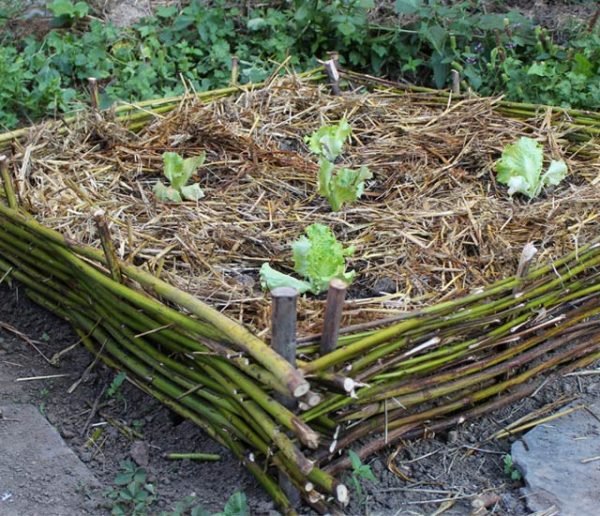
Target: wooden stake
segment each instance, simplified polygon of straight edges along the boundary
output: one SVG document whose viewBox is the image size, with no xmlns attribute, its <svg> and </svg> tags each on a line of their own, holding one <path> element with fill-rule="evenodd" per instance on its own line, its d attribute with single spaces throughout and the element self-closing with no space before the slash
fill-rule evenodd
<svg viewBox="0 0 600 516">
<path fill-rule="evenodd" d="M 451 69 L 452 90 L 452 94 L 455 95 L 460 95 L 460 75 L 458 71 L 453 69 L 452 71 Z"/>
<path fill-rule="evenodd" d="M 90 98 L 91 106 L 94 111 L 98 111 L 99 107 L 99 96 L 97 80 L 96 78 L 90 77 L 88 80 L 90 94 Z"/>
<path fill-rule="evenodd" d="M 17 209 L 18 205 L 17 200 L 10 175 L 8 164 L 8 158 L 4 155 L 0 155 L 0 170 L 4 186 L 5 193 L 9 208 L 13 209 Z"/>
<path fill-rule="evenodd" d="M 533 258 L 537 252 L 536 247 L 529 241 L 524 247 L 521 254 L 516 274 L 516 279 L 522 280 L 528 274 L 530 265 Z M 513 295 L 517 296 L 523 284 L 519 284 L 514 287 L 513 291 Z"/>
<path fill-rule="evenodd" d="M 238 57 L 234 55 L 231 59 L 231 71 L 230 86 L 237 86 L 238 84 L 239 72 L 239 59 Z"/>
<path fill-rule="evenodd" d="M 330 281 L 326 305 L 323 328 L 320 346 L 320 354 L 323 356 L 331 352 L 336 348 L 338 339 L 343 308 L 347 286 L 345 282 L 335 278 Z"/>
<path fill-rule="evenodd" d="M 296 366 L 296 337 L 297 305 L 298 291 L 290 287 L 279 287 L 272 290 L 271 294 L 272 298 L 272 335 L 271 342 L 273 349 L 295 368 Z M 295 408 L 295 399 L 282 396 L 285 400 L 280 401 L 289 408 Z"/>
<path fill-rule="evenodd" d="M 338 54 L 333 52 L 332 52 L 329 59 L 325 61 L 319 61 L 324 67 L 326 73 L 328 77 L 331 88 L 334 95 L 341 95 L 341 89 L 339 85 L 339 81 L 340 77 L 338 69 Z"/>
<path fill-rule="evenodd" d="M 272 333 L 271 342 L 273 349 L 294 367 L 296 367 L 296 351 L 297 343 L 296 339 L 297 305 L 298 291 L 290 287 L 279 287 L 272 290 Z M 294 486 L 290 478 L 280 470 L 278 476 L 279 485 L 286 495 L 293 508 L 300 505 L 300 493 Z M 278 393 L 274 397 L 288 409 L 296 409 L 297 401 L 293 398 Z"/>
<path fill-rule="evenodd" d="M 115 248 L 110 233 L 106 219 L 104 210 L 100 209 L 94 213 L 94 220 L 99 233 L 103 250 L 113 279 L 122 284 L 122 277 Z"/>
</svg>

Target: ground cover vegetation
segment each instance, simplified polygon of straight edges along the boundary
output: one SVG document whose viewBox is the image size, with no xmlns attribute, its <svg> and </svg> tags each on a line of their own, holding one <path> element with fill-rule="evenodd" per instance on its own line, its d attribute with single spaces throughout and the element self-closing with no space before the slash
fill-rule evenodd
<svg viewBox="0 0 600 516">
<path fill-rule="evenodd" d="M 277 63 L 284 61 L 300 70 L 310 68 L 329 51 L 338 51 L 342 66 L 439 88 L 447 87 L 452 68 L 460 72 L 464 85 L 483 95 L 503 93 L 511 100 L 593 109 L 600 109 L 600 35 L 594 19 L 587 25 L 550 32 L 515 11 L 488 13 L 480 0 L 461 1 L 447 5 L 441 0 L 401 0 L 375 8 L 373 0 L 354 0 L 273 2 L 245 9 L 238 4 L 219 0 L 208 3 L 193 1 L 180 10 L 173 6 L 159 7 L 154 17 L 142 20 L 130 28 L 117 28 L 98 18 L 88 3 L 57 0 L 48 5 L 52 15 L 51 30 L 16 38 L 14 28 L 17 9 L 10 1 L 0 12 L 0 71 L 4 78 L 0 86 L 0 126 L 5 129 L 76 109 L 87 96 L 84 84 L 89 76 L 99 79 L 101 108 L 120 100 L 129 101 L 182 94 L 186 89 L 205 90 L 226 85 L 231 79 L 231 57 L 237 55 L 240 65 L 239 82 L 258 81 L 272 73 Z"/>
</svg>

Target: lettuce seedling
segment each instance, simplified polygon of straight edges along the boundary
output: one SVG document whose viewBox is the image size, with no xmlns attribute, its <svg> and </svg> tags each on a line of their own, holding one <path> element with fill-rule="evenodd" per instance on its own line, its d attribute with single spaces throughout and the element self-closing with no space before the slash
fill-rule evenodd
<svg viewBox="0 0 600 516">
<path fill-rule="evenodd" d="M 332 162 L 340 155 L 344 144 L 350 137 L 352 130 L 346 119 L 344 117 L 337 125 L 327 126 L 323 126 L 309 136 L 305 136 L 305 140 L 308 144 L 310 151 L 320 157 Z"/>
<path fill-rule="evenodd" d="M 337 240 L 331 229 L 321 224 L 315 223 L 305 228 L 305 234 L 292 244 L 292 250 L 294 265 L 294 271 L 303 277 L 306 281 L 299 280 L 291 276 L 276 271 L 267 263 L 263 264 L 260 271 L 260 277 L 262 288 L 270 290 L 282 286 L 287 286 L 295 288 L 301 293 L 309 291 L 315 294 L 328 290 L 330 280 L 334 278 L 341 279 L 350 284 L 355 276 L 355 271 L 346 272 L 345 257 L 353 254 L 355 250 L 352 246 L 345 248 Z"/>
<path fill-rule="evenodd" d="M 339 211 L 345 203 L 351 203 L 360 198 L 364 192 L 365 180 L 373 177 L 367 166 L 363 166 L 358 170 L 354 170 L 343 167 L 336 168 L 333 162 L 341 154 L 344 143 L 349 139 L 352 130 L 344 117 L 337 125 L 321 127 L 310 136 L 304 137 L 311 151 L 319 157 L 319 194 L 327 198 L 333 211 Z"/>
<path fill-rule="evenodd" d="M 514 193 L 521 193 L 531 198 L 537 197 L 545 185 L 557 185 L 566 177 L 567 167 L 564 161 L 558 161 L 552 160 L 546 172 L 542 175 L 543 163 L 543 147 L 532 138 L 522 137 L 514 144 L 509 144 L 504 148 L 501 159 L 496 164 L 497 179 L 500 183 L 508 185 L 508 193 L 511 198 Z"/>
<path fill-rule="evenodd" d="M 204 193 L 198 184 L 187 185 L 187 183 L 196 171 L 205 161 L 205 152 L 198 156 L 184 159 L 178 154 L 174 152 L 165 152 L 163 155 L 164 171 L 163 169 L 164 176 L 168 179 L 170 186 L 166 186 L 160 181 L 154 186 L 153 191 L 157 198 L 161 201 L 182 202 L 182 199 L 191 200 L 198 200 L 204 197 Z"/>
<path fill-rule="evenodd" d="M 361 166 L 359 170 L 354 170 L 347 168 L 338 168 L 336 171 L 333 164 L 325 160 L 320 160 L 319 181 L 319 194 L 327 198 L 333 211 L 339 211 L 345 203 L 351 203 L 357 200 L 362 196 L 365 186 L 365 180 L 372 179 L 372 174 L 367 166 Z"/>
</svg>

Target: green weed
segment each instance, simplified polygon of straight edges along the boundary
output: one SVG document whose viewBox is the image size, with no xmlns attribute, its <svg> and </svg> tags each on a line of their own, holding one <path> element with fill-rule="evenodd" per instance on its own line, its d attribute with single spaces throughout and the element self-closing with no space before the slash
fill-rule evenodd
<svg viewBox="0 0 600 516">
<path fill-rule="evenodd" d="M 110 500 L 112 507 L 111 515 L 115 516 L 146 516 L 150 507 L 154 502 L 156 498 L 156 491 L 154 485 L 147 482 L 147 475 L 144 469 L 137 467 L 132 461 L 126 460 L 121 463 L 120 473 L 115 477 L 114 481 L 115 487 L 106 491 L 106 496 Z"/>
<path fill-rule="evenodd" d="M 357 495 L 358 503 L 361 504 L 365 502 L 365 497 L 362 486 L 362 483 L 365 479 L 374 483 L 378 482 L 369 465 L 363 464 L 359 456 L 354 451 L 350 450 L 349 452 L 349 456 L 352 466 L 352 470 L 349 479 L 349 483 L 353 488 Z"/>
<path fill-rule="evenodd" d="M 515 468 L 511 454 L 506 454 L 503 458 L 504 473 L 510 477 L 513 481 L 517 481 L 521 480 L 522 476 L 520 472 Z"/>
</svg>

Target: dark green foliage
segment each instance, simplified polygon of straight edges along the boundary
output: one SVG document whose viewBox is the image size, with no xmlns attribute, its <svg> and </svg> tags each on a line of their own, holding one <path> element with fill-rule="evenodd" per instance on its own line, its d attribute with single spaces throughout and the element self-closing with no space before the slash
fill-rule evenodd
<svg viewBox="0 0 600 516">
<path fill-rule="evenodd" d="M 148 514 L 149 508 L 156 499 L 156 492 L 153 484 L 147 483 L 147 475 L 145 470 L 136 466 L 132 461 L 127 460 L 122 462 L 119 474 L 115 477 L 114 482 L 115 487 L 110 489 L 106 492 L 106 496 L 110 500 L 112 507 L 111 514 L 114 516 L 144 516 Z"/>
<path fill-rule="evenodd" d="M 207 6 L 196 0 L 179 12 L 174 6 L 158 8 L 155 17 L 144 20 L 129 29 L 118 29 L 87 16 L 89 10 L 84 2 L 57 0 L 51 6 L 70 29 L 53 29 L 41 42 L 31 37 L 15 43 L 5 31 L 0 39 L 0 127 L 9 128 L 46 116 L 53 116 L 76 109 L 82 100 L 87 101 L 85 84 L 88 77 L 97 77 L 101 91 L 101 107 L 106 107 L 118 99 L 129 101 L 177 95 L 185 91 L 186 85 L 198 91 L 224 86 L 229 82 L 231 55 L 239 56 L 241 82 L 262 80 L 274 70 L 273 61 L 281 62 L 290 55 L 289 65 L 306 70 L 332 50 L 339 51 L 342 66 L 436 87 L 446 87 L 451 68 L 457 69 L 468 86 L 484 95 L 503 92 L 512 100 L 600 109 L 600 37 L 597 33 L 570 33 L 560 45 L 548 34 L 517 13 L 484 14 L 476 1 L 464 1 L 446 5 L 440 0 L 397 0 L 391 16 L 401 15 L 399 22 L 384 26 L 372 25 L 367 16 L 373 0 L 296 0 L 243 13 L 235 2 L 214 1 Z"/>
</svg>

